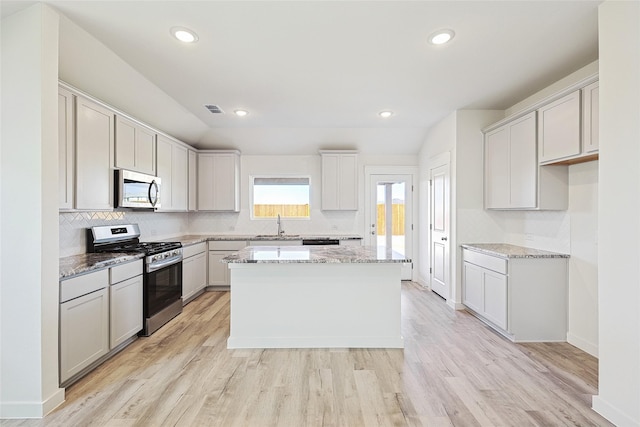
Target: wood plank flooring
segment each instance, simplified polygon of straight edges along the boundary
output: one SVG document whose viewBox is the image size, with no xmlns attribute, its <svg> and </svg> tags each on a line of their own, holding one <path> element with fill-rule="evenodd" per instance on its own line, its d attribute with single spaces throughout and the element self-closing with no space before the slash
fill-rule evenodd
<svg viewBox="0 0 640 427">
<path fill-rule="evenodd" d="M 406 349 L 316 349 L 226 350 L 226 342 L 229 332 L 229 292 L 208 292 L 185 307 L 183 313 L 150 337 L 140 339 L 67 390 L 66 402 L 43 420 L 2 420 L 1 426 L 384 426 L 604 426 L 612 425 L 590 409 L 591 396 L 597 393 L 597 360 L 569 344 L 551 343 L 516 345 L 506 340 L 466 312 L 453 312 L 439 297 L 413 283 L 403 283 L 402 321 Z"/>
</svg>

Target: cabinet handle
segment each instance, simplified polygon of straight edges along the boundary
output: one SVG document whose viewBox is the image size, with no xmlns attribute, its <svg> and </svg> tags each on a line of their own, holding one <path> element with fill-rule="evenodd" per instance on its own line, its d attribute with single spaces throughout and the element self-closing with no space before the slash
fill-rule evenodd
<svg viewBox="0 0 640 427">
<path fill-rule="evenodd" d="M 441 240 L 443 241 L 447 241 L 448 240 L 447 237 L 442 237 Z"/>
</svg>

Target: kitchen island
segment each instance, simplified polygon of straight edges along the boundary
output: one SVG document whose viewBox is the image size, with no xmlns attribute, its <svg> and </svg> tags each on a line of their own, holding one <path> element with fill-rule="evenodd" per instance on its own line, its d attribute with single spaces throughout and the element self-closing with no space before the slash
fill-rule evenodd
<svg viewBox="0 0 640 427">
<path fill-rule="evenodd" d="M 350 246 L 251 246 L 224 258 L 222 262 L 228 263 L 231 275 L 231 315 L 230 336 L 227 342 L 227 348 L 400 348 L 404 346 L 400 326 L 401 265 L 412 261 L 395 252 L 373 247 Z"/>
</svg>

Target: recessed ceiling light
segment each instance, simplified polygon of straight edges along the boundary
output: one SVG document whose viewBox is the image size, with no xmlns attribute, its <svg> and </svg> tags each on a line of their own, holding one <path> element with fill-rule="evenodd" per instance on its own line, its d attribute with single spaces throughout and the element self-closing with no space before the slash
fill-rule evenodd
<svg viewBox="0 0 640 427">
<path fill-rule="evenodd" d="M 394 113 L 392 111 L 386 110 L 385 111 L 381 111 L 379 114 L 379 116 L 383 118 L 387 118 L 391 117 Z"/>
<path fill-rule="evenodd" d="M 441 45 L 446 43 L 453 39 L 455 35 L 454 31 L 449 29 L 445 29 L 443 30 L 439 30 L 433 33 L 429 37 L 429 43 L 436 45 Z"/>
<path fill-rule="evenodd" d="M 186 43 L 193 43 L 197 41 L 198 37 L 196 33 L 186 28 L 182 27 L 172 27 L 170 31 L 173 36 L 180 41 Z"/>
<path fill-rule="evenodd" d="M 244 116 L 248 115 L 248 111 L 239 109 L 234 111 L 235 114 L 240 117 L 244 117 Z"/>
</svg>

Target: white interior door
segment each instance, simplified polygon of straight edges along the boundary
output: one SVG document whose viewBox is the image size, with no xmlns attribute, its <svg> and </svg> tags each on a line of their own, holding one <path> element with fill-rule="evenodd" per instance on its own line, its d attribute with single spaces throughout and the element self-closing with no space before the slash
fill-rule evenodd
<svg viewBox="0 0 640 427">
<path fill-rule="evenodd" d="M 450 296 L 450 258 L 449 254 L 450 248 L 450 244 L 449 240 L 450 236 L 450 176 L 449 163 L 430 169 L 431 191 L 431 210 L 430 214 L 431 218 L 430 226 L 431 230 L 431 240 L 430 245 L 431 251 L 431 286 L 432 290 L 444 298 L 448 300 Z"/>
<path fill-rule="evenodd" d="M 379 251 L 391 249 L 401 254 L 406 258 L 412 259 L 412 198 L 413 193 L 412 176 L 407 174 L 379 175 L 371 175 L 370 187 L 371 191 L 370 200 L 371 217 L 370 230 L 370 244 L 377 246 Z M 402 272 L 402 280 L 412 280 L 412 263 L 403 265 Z"/>
</svg>

